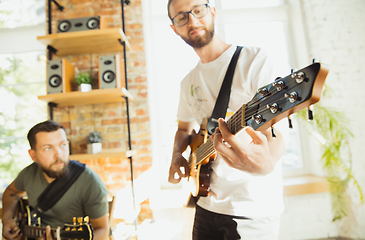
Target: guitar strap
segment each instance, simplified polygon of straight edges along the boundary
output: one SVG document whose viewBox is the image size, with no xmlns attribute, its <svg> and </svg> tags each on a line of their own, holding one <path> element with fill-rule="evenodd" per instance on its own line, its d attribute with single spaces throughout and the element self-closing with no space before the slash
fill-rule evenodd
<svg viewBox="0 0 365 240">
<path fill-rule="evenodd" d="M 218 96 L 211 116 L 208 121 L 207 126 L 207 130 L 210 135 L 214 134 L 216 127 L 218 127 L 218 119 L 221 118 L 225 118 L 229 102 L 231 90 L 232 81 L 235 69 L 241 50 L 244 47 L 240 46 L 237 46 L 237 47 L 234 54 L 233 55 L 229 65 L 225 76 Z"/>
<path fill-rule="evenodd" d="M 70 160 L 68 167 L 68 173 L 64 176 L 55 180 L 47 186 L 47 187 L 38 198 L 38 204 L 34 209 L 32 214 L 36 214 L 37 216 L 41 216 L 44 212 L 53 207 L 69 188 L 76 180 L 85 169 L 85 166 L 86 165 L 74 160 Z"/>
</svg>

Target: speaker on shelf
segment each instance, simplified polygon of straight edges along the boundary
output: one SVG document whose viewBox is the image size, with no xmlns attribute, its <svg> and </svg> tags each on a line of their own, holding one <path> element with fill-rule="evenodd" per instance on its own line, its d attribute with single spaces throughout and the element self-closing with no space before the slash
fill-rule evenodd
<svg viewBox="0 0 365 240">
<path fill-rule="evenodd" d="M 57 60 L 48 60 L 47 63 L 47 69 L 46 73 L 47 79 L 47 94 L 49 94 L 71 92 L 72 88 L 72 81 L 74 80 L 75 72 L 75 67 L 65 59 L 64 58 Z"/>
<path fill-rule="evenodd" d="M 91 16 L 93 17 L 88 17 L 78 18 L 68 19 L 58 20 L 57 34 L 58 33 L 71 32 L 82 31 L 100 29 L 104 29 L 106 24 L 103 17 L 101 16 Z"/>
<path fill-rule="evenodd" d="M 104 56 L 100 56 L 99 59 L 99 89 L 103 89 L 118 88 L 124 87 L 125 85 L 124 66 L 122 65 L 123 61 L 122 63 L 119 53 L 114 55 Z"/>
</svg>

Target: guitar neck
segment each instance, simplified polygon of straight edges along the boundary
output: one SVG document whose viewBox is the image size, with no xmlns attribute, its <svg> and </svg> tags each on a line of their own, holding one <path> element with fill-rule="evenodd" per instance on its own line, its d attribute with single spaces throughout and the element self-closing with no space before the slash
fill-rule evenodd
<svg viewBox="0 0 365 240">
<path fill-rule="evenodd" d="M 198 148 L 195 153 L 196 161 L 196 165 L 199 165 L 203 161 L 214 154 L 215 152 L 214 146 L 211 138 L 208 138 L 207 141 Z M 235 112 L 232 116 L 227 122 L 227 126 L 231 133 L 234 134 L 238 133 L 239 131 L 243 129 L 243 125 L 242 123 L 244 114 L 243 113 L 244 109 L 246 105 L 243 105 L 239 110 Z"/>
<path fill-rule="evenodd" d="M 28 226 L 24 226 L 23 232 L 23 236 L 25 237 L 34 238 L 38 238 L 42 236 L 46 231 L 46 227 Z M 57 229 L 51 229 L 51 232 L 54 240 L 62 239 L 64 239 L 60 237 L 60 231 Z"/>
</svg>

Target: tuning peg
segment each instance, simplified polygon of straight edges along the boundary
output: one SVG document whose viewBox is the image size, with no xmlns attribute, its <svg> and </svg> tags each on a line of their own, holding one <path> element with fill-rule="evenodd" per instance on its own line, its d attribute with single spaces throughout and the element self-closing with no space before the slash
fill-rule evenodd
<svg viewBox="0 0 365 240">
<path fill-rule="evenodd" d="M 271 126 L 271 130 L 272 136 L 274 138 L 278 137 L 276 135 L 276 131 L 274 127 L 275 126 Z"/>
<path fill-rule="evenodd" d="M 73 217 L 73 225 L 76 225 L 76 217 Z"/>
<path fill-rule="evenodd" d="M 263 118 L 261 114 L 256 115 L 252 116 L 252 118 L 256 123 L 257 124 L 261 124 L 263 120 Z"/>
<path fill-rule="evenodd" d="M 307 114 L 308 120 L 312 121 L 313 119 L 313 109 L 312 111 L 311 107 L 312 106 L 308 107 Z"/>
<path fill-rule="evenodd" d="M 84 218 L 84 222 L 87 223 L 89 223 L 89 216 L 85 216 Z"/>
<path fill-rule="evenodd" d="M 261 96 L 265 97 L 264 96 L 268 95 L 268 89 L 266 88 L 262 88 L 258 90 L 258 92 Z"/>
<path fill-rule="evenodd" d="M 279 108 L 278 104 L 274 103 L 271 105 L 267 105 L 267 109 L 271 109 L 270 110 L 273 114 L 277 112 L 279 109 Z"/>
<path fill-rule="evenodd" d="M 81 224 L 82 224 L 83 221 L 83 217 L 78 217 L 77 220 L 78 223 Z"/>
<path fill-rule="evenodd" d="M 305 73 L 300 71 L 301 72 L 296 72 L 291 74 L 291 77 L 298 83 L 302 83 L 305 79 L 306 78 Z"/>
<path fill-rule="evenodd" d="M 281 91 L 285 86 L 285 83 L 284 82 L 280 80 L 281 81 L 277 81 L 272 84 L 276 89 L 277 87 L 277 91 Z"/>
<path fill-rule="evenodd" d="M 284 94 L 284 97 L 289 99 L 290 102 L 293 103 L 298 100 L 298 96 L 299 97 L 297 93 L 298 92 L 293 92 L 289 94 L 287 93 Z"/>
<path fill-rule="evenodd" d="M 289 128 L 292 129 L 293 128 L 292 121 L 289 115 L 288 118 Z"/>
</svg>

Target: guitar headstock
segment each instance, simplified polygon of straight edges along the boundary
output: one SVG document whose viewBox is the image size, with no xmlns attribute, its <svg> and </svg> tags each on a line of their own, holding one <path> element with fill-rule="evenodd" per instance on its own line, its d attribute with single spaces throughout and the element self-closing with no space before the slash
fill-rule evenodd
<svg viewBox="0 0 365 240">
<path fill-rule="evenodd" d="M 93 238 L 93 230 L 89 222 L 89 218 L 88 216 L 84 218 L 81 217 L 77 218 L 73 218 L 73 223 L 71 224 L 65 224 L 61 230 L 60 233 L 61 239 L 75 239 L 92 240 Z"/>
<path fill-rule="evenodd" d="M 283 78 L 277 78 L 273 83 L 259 89 L 258 92 L 250 102 L 246 104 L 245 111 L 242 111 L 244 115 L 242 118 L 242 126 L 250 126 L 256 130 L 266 129 L 282 119 L 305 108 L 308 108 L 319 101 L 321 96 L 325 80 L 328 73 L 327 67 L 319 63 L 313 63 L 307 67 L 291 73 L 291 74 Z"/>
</svg>

